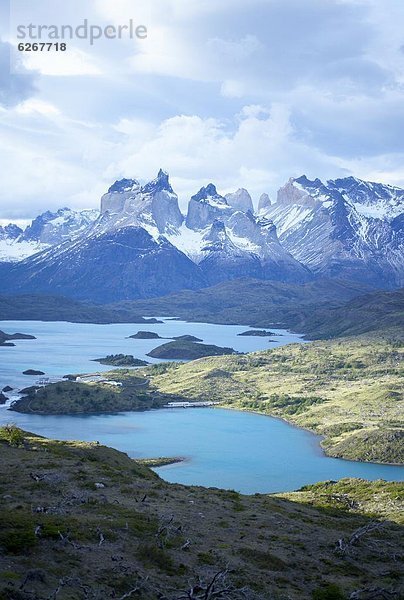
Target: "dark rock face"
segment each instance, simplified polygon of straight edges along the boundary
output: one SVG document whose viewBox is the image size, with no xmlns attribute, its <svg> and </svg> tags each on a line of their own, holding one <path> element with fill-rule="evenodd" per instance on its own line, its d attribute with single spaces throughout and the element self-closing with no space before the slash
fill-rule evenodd
<svg viewBox="0 0 404 600">
<path fill-rule="evenodd" d="M 113 185 L 108 189 L 108 193 L 121 193 L 134 190 L 138 188 L 140 184 L 137 180 L 133 179 L 129 179 L 123 178 L 123 179 L 115 181 Z"/>
<path fill-rule="evenodd" d="M 34 292 L 66 295 L 77 299 L 85 299 L 104 303 L 120 300 L 158 296 L 182 289 L 195 289 L 205 286 L 206 282 L 198 267 L 187 257 L 163 238 L 156 240 L 141 227 L 128 227 L 123 229 L 111 231 L 99 236 L 84 237 L 74 245 L 66 244 L 46 251 L 10 267 L 8 281 L 8 289 L 17 292 Z"/>
<path fill-rule="evenodd" d="M 22 374 L 27 375 L 42 375 L 46 374 L 42 371 L 33 369 L 28 369 L 22 372 L 24 373 Z"/>
</svg>

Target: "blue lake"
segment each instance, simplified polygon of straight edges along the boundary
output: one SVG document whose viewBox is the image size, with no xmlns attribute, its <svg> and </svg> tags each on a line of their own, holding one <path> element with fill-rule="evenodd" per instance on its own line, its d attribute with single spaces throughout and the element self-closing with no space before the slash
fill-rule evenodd
<svg viewBox="0 0 404 600">
<path fill-rule="evenodd" d="M 250 352 L 266 349 L 293 342 L 302 342 L 302 336 L 278 329 L 270 329 L 279 335 L 269 337 L 246 337 L 236 335 L 251 328 L 244 326 L 239 326 L 184 322 L 165 318 L 163 323 L 155 324 L 88 324 L 61 322 L 23 321 L 0 321 L 0 330 L 10 333 L 20 332 L 36 336 L 36 340 L 15 340 L 15 347 L 0 347 L 0 390 L 6 385 L 22 388 L 34 384 L 38 377 L 22 375 L 23 370 L 32 369 L 44 371 L 48 377 L 60 377 L 68 373 L 82 373 L 111 370 L 111 366 L 101 365 L 91 359 L 119 353 L 129 354 L 152 363 L 163 361 L 150 358 L 146 354 L 169 339 L 156 340 L 128 339 L 128 337 L 140 330 L 154 332 L 164 338 L 189 334 L 202 339 L 204 343 L 230 347 L 241 352 Z"/>
<path fill-rule="evenodd" d="M 247 493 L 295 490 L 305 484 L 323 480 L 345 477 L 361 477 L 370 479 L 403 480 L 404 467 L 345 461 L 324 456 L 319 445 L 319 437 L 289 425 L 280 420 L 250 413 L 218 409 L 167 409 L 146 412 L 80 416 L 52 416 L 26 415 L 12 412 L 0 407 L 0 423 L 12 421 L 24 429 L 58 439 L 95 440 L 123 451 L 134 457 L 179 456 L 186 457 L 184 462 L 156 469 L 163 478 L 171 482 L 228 488 Z M 32 384 L 36 378 L 21 375 L 22 370 L 29 368 L 42 369 L 50 377 L 72 372 L 100 371 L 103 367 L 90 359 L 112 353 L 129 353 L 139 358 L 146 358 L 145 354 L 163 341 L 124 339 L 140 329 L 158 332 L 162 336 L 190 334 L 200 337 L 204 342 L 229 346 L 244 352 L 273 347 L 280 344 L 301 341 L 301 337 L 279 330 L 274 342 L 268 342 L 268 338 L 240 337 L 236 335 L 247 327 L 217 325 L 166 320 L 163 324 L 150 325 L 124 324 L 103 325 L 31 322 L 0 322 L 0 329 L 11 333 L 17 331 L 35 334 L 39 339 L 30 341 L 17 341 L 15 347 L 0 348 L 0 388 L 7 384 L 21 387 Z"/>
<path fill-rule="evenodd" d="M 183 456 L 187 461 L 156 469 L 164 479 L 173 482 L 235 489 L 244 493 L 284 491 L 296 489 L 305 484 L 323 480 L 345 477 L 361 477 L 370 479 L 403 480 L 404 467 L 354 462 L 325 457 L 321 452 L 318 436 L 291 426 L 280 420 L 251 413 L 212 408 L 166 409 L 145 412 L 90 416 L 50 416 L 28 415 L 0 411 L 0 420 L 12 420 L 23 429 L 30 430 L 45 436 L 66 439 L 97 440 L 104 444 L 120 449 L 132 457 Z"/>
</svg>

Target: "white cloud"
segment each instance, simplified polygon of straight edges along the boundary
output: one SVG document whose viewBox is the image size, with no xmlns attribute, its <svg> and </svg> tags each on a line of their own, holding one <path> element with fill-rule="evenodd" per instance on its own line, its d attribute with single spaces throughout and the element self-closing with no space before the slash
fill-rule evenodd
<svg viewBox="0 0 404 600">
<path fill-rule="evenodd" d="M 0 111 L 0 126 L 3 132 L 3 187 L 0 197 L 1 215 L 10 209 L 17 215 L 31 214 L 48 206 L 54 208 L 64 204 L 97 206 L 101 192 L 118 176 L 151 178 L 160 166 L 168 169 L 184 203 L 195 190 L 212 179 L 225 192 L 243 185 L 255 195 L 267 190 L 272 193 L 292 175 L 327 178 L 348 174 L 404 184 L 402 140 L 404 133 L 404 60 L 402 28 L 404 5 L 396 0 L 311 0 L 305 3 L 298 0 L 206 0 L 197 3 L 186 0 L 93 0 L 85 3 L 87 15 L 81 15 L 83 0 L 71 0 L 57 17 L 62 21 L 86 18 L 95 23 L 120 25 L 132 18 L 149 26 L 147 40 L 107 40 L 92 47 L 82 46 L 49 56 L 24 55 L 30 73 L 10 76 L 7 52 L 3 52 L 0 73 L 4 80 L 0 100 L 7 109 Z M 40 0 L 42 15 L 48 15 L 47 5 L 55 11 L 55 2 Z M 23 172 L 23 177 L 10 178 L 8 173 Z"/>
<path fill-rule="evenodd" d="M 59 115 L 60 113 L 59 109 L 50 103 L 44 101 L 39 99 L 31 98 L 17 105 L 16 109 L 15 109 L 17 113 L 27 115 L 33 114 L 37 113 L 46 116 Z"/>
</svg>

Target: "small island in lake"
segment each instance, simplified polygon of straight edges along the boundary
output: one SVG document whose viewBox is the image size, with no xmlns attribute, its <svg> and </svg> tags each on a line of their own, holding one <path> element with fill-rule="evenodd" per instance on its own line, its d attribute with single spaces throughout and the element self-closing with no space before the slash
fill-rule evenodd
<svg viewBox="0 0 404 600">
<path fill-rule="evenodd" d="M 177 340 L 160 345 L 147 354 L 147 355 L 154 358 L 169 359 L 178 359 L 191 360 L 211 356 L 215 356 L 233 354 L 238 354 L 233 348 L 225 347 L 221 347 L 214 345 L 203 344 L 187 341 Z"/>
<path fill-rule="evenodd" d="M 186 335 L 176 336 L 171 339 L 182 341 L 195 342 L 202 342 L 203 340 L 195 336 L 184 334 Z"/>
<path fill-rule="evenodd" d="M 278 335 L 270 331 L 262 330 L 249 330 L 238 334 L 236 335 L 241 336 L 248 336 L 265 337 Z"/>
<path fill-rule="evenodd" d="M 103 358 L 93 359 L 94 362 L 98 362 L 101 364 L 117 366 L 135 367 L 146 366 L 149 364 L 148 362 L 135 358 L 132 355 L 117 354 L 113 355 L 109 355 Z"/>
<path fill-rule="evenodd" d="M 129 336 L 127 337 L 134 339 L 165 339 L 160 337 L 157 333 L 148 331 L 138 331 L 137 333 Z"/>
<path fill-rule="evenodd" d="M 0 346 L 12 346 L 16 345 L 12 343 L 11 340 L 30 339 L 36 339 L 35 336 L 27 334 L 20 333 L 8 334 L 0 330 Z"/>
<path fill-rule="evenodd" d="M 40 370 L 31 369 L 28 369 L 22 372 L 24 373 L 22 374 L 27 375 L 42 375 L 46 374 L 42 371 Z"/>
</svg>

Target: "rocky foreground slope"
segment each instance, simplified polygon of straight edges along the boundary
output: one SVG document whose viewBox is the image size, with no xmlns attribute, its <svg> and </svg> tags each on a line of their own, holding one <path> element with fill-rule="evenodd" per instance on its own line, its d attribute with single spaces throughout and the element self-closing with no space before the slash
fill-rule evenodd
<svg viewBox="0 0 404 600">
<path fill-rule="evenodd" d="M 402 559 L 400 514 L 402 510 L 403 488 L 402 484 L 353 480 L 310 486 L 301 492 L 280 497 L 264 495 L 243 496 L 233 491 L 167 484 L 150 470 L 119 452 L 94 443 L 56 442 L 10 427 L 0 429 L 0 480 L 2 504 L 0 515 L 0 599 L 5 600 L 94 600 L 138 598 L 142 600 L 214 600 L 281 600 L 292 599 L 376 600 L 401 597 L 400 563 Z"/>
</svg>

